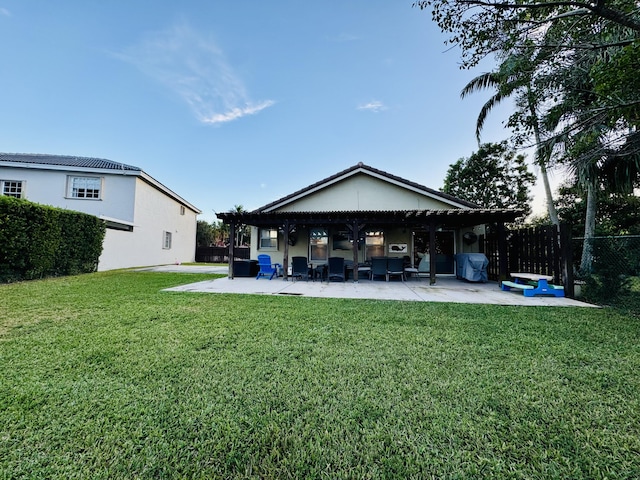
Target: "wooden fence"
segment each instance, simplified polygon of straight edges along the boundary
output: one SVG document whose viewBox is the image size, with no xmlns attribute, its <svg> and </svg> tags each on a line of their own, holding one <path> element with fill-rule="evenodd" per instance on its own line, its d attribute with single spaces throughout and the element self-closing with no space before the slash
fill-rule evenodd
<svg viewBox="0 0 640 480">
<path fill-rule="evenodd" d="M 559 228 L 555 226 L 541 226 L 511 230 L 505 230 L 505 241 L 501 244 L 499 232 L 495 227 L 489 229 L 481 244 L 485 254 L 489 260 L 488 275 L 490 280 L 499 281 L 505 279 L 510 272 L 527 272 L 553 276 L 553 282 L 560 285 L 564 285 L 566 295 L 572 297 L 574 292 L 573 261 L 570 230 L 567 225 L 562 224 Z M 505 258 L 507 262 L 501 263 L 500 258 Z M 506 271 L 501 271 L 501 267 L 506 267 Z"/>
<path fill-rule="evenodd" d="M 196 247 L 196 262 L 215 263 L 228 263 L 229 247 Z M 234 247 L 234 255 L 236 259 L 250 259 L 250 249 L 247 247 Z"/>
</svg>

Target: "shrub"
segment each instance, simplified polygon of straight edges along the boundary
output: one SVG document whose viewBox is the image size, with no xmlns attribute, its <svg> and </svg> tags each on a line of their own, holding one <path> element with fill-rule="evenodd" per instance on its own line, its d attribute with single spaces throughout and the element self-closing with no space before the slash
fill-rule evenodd
<svg viewBox="0 0 640 480">
<path fill-rule="evenodd" d="M 4 282 L 53 276 L 92 272 L 96 270 L 105 233 L 105 226 L 103 221 L 92 215 L 45 206 L 20 199 L 0 195 L 0 281 Z"/>
</svg>

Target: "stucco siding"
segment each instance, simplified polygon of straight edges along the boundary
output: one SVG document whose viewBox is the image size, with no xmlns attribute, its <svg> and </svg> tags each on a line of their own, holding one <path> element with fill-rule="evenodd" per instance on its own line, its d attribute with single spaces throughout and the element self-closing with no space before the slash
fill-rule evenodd
<svg viewBox="0 0 640 480">
<path fill-rule="evenodd" d="M 196 213 L 186 207 L 181 215 L 181 205 L 177 202 L 138 178 L 135 187 L 135 214 L 133 232 L 126 232 L 107 230 L 103 253 L 99 266 L 99 270 L 137 266 L 191 262 L 195 261 L 196 221 Z M 164 248 L 164 232 L 171 232 L 171 248 Z"/>
<path fill-rule="evenodd" d="M 105 172 L 76 171 L 72 170 L 0 167 L 0 179 L 23 181 L 23 198 L 33 202 L 85 213 L 133 226 L 133 231 L 124 231 L 107 228 L 98 270 L 104 270 L 149 265 L 190 262 L 195 261 L 196 221 L 197 213 L 186 206 L 182 215 L 180 203 L 134 174 L 112 174 Z M 68 176 L 101 177 L 101 199 L 76 199 L 67 197 Z M 171 232 L 171 248 L 167 249 L 163 245 L 165 231 Z"/>
<path fill-rule="evenodd" d="M 18 180 L 23 181 L 24 198 L 33 202 L 86 213 L 97 216 L 102 216 L 129 222 L 133 221 L 135 177 L 128 175 L 116 175 L 100 173 L 91 173 L 68 170 L 40 170 L 28 168 L 13 168 L 1 167 L 0 172 L 0 180 Z M 67 184 L 69 176 L 79 176 L 98 177 L 102 179 L 102 190 L 100 199 L 76 199 L 67 197 Z"/>
<path fill-rule="evenodd" d="M 278 211 L 339 211 L 362 210 L 417 210 L 454 208 L 449 204 L 428 196 L 423 193 L 399 186 L 368 175 L 355 175 L 335 184 L 296 200 L 278 209 Z"/>
</svg>

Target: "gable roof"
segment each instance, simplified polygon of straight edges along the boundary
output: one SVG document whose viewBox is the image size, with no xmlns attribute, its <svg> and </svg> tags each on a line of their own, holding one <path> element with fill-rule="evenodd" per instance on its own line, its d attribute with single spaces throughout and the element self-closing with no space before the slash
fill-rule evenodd
<svg viewBox="0 0 640 480">
<path fill-rule="evenodd" d="M 480 208 L 479 205 L 427 187 L 411 181 L 391 174 L 364 164 L 361 162 L 355 165 L 306 187 L 261 207 L 251 213 L 263 213 L 272 212 L 292 202 L 321 190 L 355 175 L 362 174 L 371 176 L 401 187 L 409 189 L 459 208 Z"/>
<path fill-rule="evenodd" d="M 38 165 L 61 166 L 65 166 L 79 168 L 126 171 L 142 171 L 139 167 L 124 164 L 105 159 L 89 157 L 82 157 L 61 155 L 43 154 L 2 153 L 0 153 L 0 162 L 22 163 Z"/>
</svg>

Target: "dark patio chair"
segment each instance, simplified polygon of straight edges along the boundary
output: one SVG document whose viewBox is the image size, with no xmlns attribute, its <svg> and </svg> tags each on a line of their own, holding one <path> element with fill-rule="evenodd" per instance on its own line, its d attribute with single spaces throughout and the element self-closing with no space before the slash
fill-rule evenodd
<svg viewBox="0 0 640 480">
<path fill-rule="evenodd" d="M 309 268 L 308 264 L 307 257 L 298 256 L 294 256 L 292 259 L 292 278 L 294 279 L 298 278 L 302 279 L 309 280 Z"/>
<path fill-rule="evenodd" d="M 280 264 L 272 264 L 270 256 L 265 254 L 260 254 L 262 255 L 258 255 L 258 261 L 259 271 L 256 277 L 258 279 L 263 276 L 268 276 L 270 280 L 277 275 Z"/>
<path fill-rule="evenodd" d="M 399 276 L 403 282 L 405 280 L 404 271 L 404 262 L 403 258 L 399 257 L 391 257 L 387 259 L 387 264 L 386 281 L 389 281 L 390 277 Z"/>
<path fill-rule="evenodd" d="M 376 276 L 383 276 L 386 280 L 387 270 L 387 257 L 372 257 L 371 262 L 370 279 L 374 280 Z"/>
<path fill-rule="evenodd" d="M 345 282 L 345 277 L 344 258 L 340 257 L 329 257 L 328 281 L 332 281 L 334 279 Z"/>
</svg>

